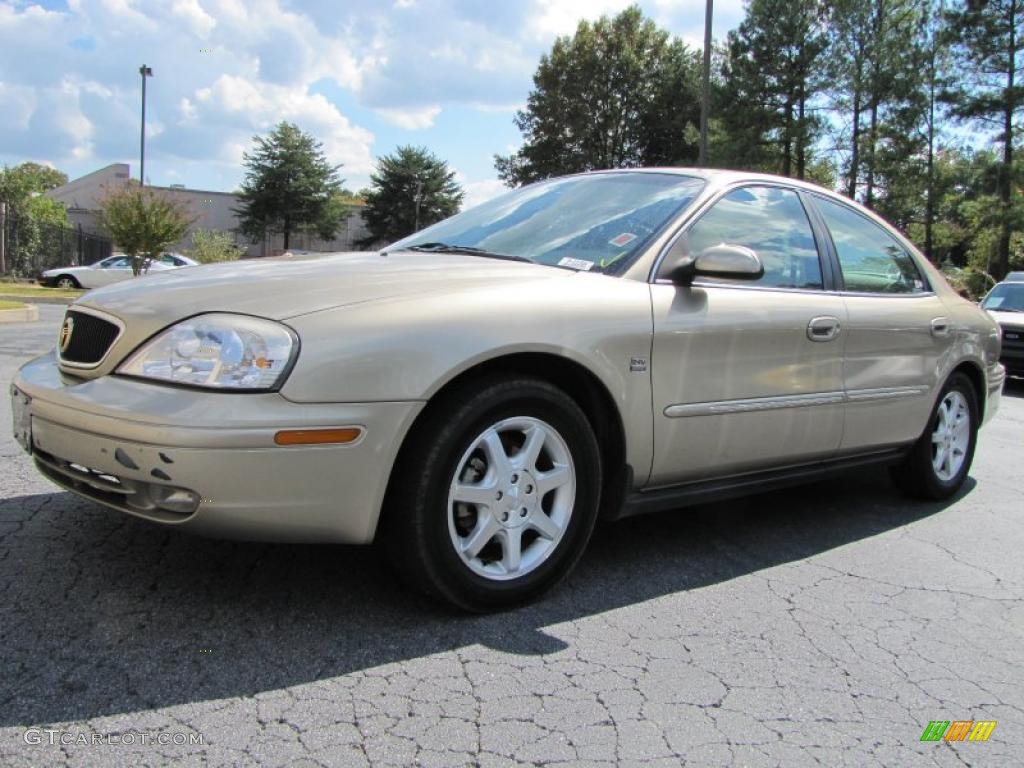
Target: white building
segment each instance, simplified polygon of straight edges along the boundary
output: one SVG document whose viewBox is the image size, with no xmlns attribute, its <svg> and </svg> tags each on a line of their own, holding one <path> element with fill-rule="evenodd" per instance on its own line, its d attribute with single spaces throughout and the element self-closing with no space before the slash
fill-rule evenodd
<svg viewBox="0 0 1024 768">
<path fill-rule="evenodd" d="M 283 251 L 283 238 L 279 235 L 268 236 L 254 243 L 235 231 L 238 226 L 238 218 L 233 209 L 239 206 L 238 196 L 232 193 L 190 189 L 181 184 L 164 187 L 149 185 L 148 189 L 157 190 L 183 200 L 195 220 L 180 242 L 172 246 L 171 250 L 182 252 L 190 246 L 192 232 L 197 229 L 217 230 L 233 233 L 237 242 L 252 257 L 276 255 Z M 47 192 L 48 196 L 64 204 L 67 208 L 69 221 L 89 231 L 98 232 L 98 214 L 101 199 L 109 192 L 130 183 L 130 169 L 127 163 L 115 163 L 107 166 Z M 357 249 L 356 241 L 366 236 L 367 232 L 360 213 L 357 209 L 350 214 L 333 240 L 327 242 L 305 234 L 292 234 L 289 248 L 314 251 L 348 251 Z"/>
</svg>

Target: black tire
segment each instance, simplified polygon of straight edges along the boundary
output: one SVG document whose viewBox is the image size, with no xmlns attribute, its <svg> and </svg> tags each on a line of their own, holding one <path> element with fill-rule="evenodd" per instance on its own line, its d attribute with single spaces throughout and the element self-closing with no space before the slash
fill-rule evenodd
<svg viewBox="0 0 1024 768">
<path fill-rule="evenodd" d="M 925 430 L 902 463 L 891 470 L 892 478 L 904 492 L 917 498 L 936 501 L 950 498 L 960 490 L 970 470 L 976 445 L 979 422 L 979 411 L 977 397 L 973 384 L 965 374 L 957 372 L 953 374 L 947 381 L 935 403 Z M 946 481 L 937 475 L 933 462 L 934 449 L 932 436 L 939 424 L 939 410 L 945 399 L 951 392 L 959 392 L 965 399 L 970 420 L 968 446 L 958 472 Z"/>
<path fill-rule="evenodd" d="M 582 554 L 593 530 L 599 507 L 602 472 L 600 450 L 590 423 L 576 402 L 557 387 L 533 377 L 506 377 L 472 381 L 431 406 L 431 410 L 404 446 L 389 483 L 381 534 L 390 562 L 406 584 L 461 609 L 474 612 L 498 610 L 536 598 L 568 575 Z M 449 487 L 466 452 L 482 431 L 508 417 L 538 418 L 554 429 L 566 444 L 575 469 L 576 492 L 564 533 L 545 558 L 525 575 L 500 582 L 475 573 L 461 558 L 449 532 Z"/>
<path fill-rule="evenodd" d="M 63 289 L 70 289 L 72 288 L 77 289 L 81 287 L 79 282 L 73 275 L 59 275 L 54 282 L 54 286 Z"/>
</svg>

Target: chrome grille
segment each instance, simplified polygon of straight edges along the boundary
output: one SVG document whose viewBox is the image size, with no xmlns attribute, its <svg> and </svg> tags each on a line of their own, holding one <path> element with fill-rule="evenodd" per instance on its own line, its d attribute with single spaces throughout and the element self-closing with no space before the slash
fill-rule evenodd
<svg viewBox="0 0 1024 768">
<path fill-rule="evenodd" d="M 68 309 L 59 339 L 58 348 L 61 360 L 69 363 L 83 365 L 94 365 L 101 361 L 119 335 L 121 329 L 114 323 L 94 314 Z M 70 323 L 70 333 L 64 345 L 65 331 Z"/>
</svg>

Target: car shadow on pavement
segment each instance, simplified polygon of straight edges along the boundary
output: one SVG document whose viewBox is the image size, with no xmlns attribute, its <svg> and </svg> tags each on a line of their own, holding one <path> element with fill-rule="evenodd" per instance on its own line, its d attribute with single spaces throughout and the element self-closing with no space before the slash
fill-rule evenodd
<svg viewBox="0 0 1024 768">
<path fill-rule="evenodd" d="M 893 489 L 884 474 L 853 476 L 820 484 L 598 526 L 588 551 L 568 582 L 539 602 L 500 614 L 481 616 L 458 615 L 399 587 L 376 551 L 368 547 L 251 544 L 209 540 L 159 528 L 62 493 L 22 497 L 0 501 L 0 587 L 4 596 L 0 618 L 0 726 L 44 724 L 257 694 L 478 644 L 511 654 L 532 655 L 562 650 L 566 644 L 544 628 L 668 595 L 739 578 L 908 525 L 942 511 L 946 505 L 908 502 Z"/>
</svg>

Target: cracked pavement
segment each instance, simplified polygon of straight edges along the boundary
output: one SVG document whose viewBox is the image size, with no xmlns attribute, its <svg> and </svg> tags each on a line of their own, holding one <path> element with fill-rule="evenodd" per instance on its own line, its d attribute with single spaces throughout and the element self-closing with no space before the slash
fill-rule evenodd
<svg viewBox="0 0 1024 768">
<path fill-rule="evenodd" d="M 246 544 L 203 539 L 156 527 L 65 494 L 40 476 L 12 440 L 6 386 L 0 415 L 0 765 L 233 765 L 242 766 L 479 765 L 1007 766 L 1024 764 L 1024 513 L 1020 467 L 1024 466 L 1024 385 L 1009 384 L 998 417 L 983 430 L 970 481 L 961 496 L 947 504 L 908 503 L 878 473 L 601 526 L 571 580 L 539 603 L 496 616 L 457 616 L 400 589 L 372 548 Z M 51 347 L 63 308 L 42 305 L 40 323 L 0 327 L 0 375 L 7 384 L 20 362 Z M 919 742 L 929 720 L 998 720 L 989 742 Z M 203 744 L 74 743 L 91 735 L 197 734 Z M 26 744 L 26 728 L 60 730 L 71 744 Z"/>
</svg>

